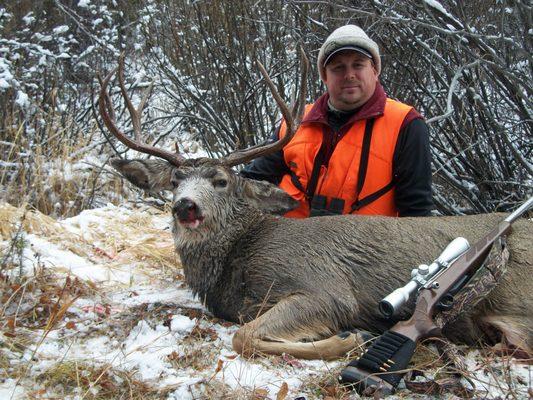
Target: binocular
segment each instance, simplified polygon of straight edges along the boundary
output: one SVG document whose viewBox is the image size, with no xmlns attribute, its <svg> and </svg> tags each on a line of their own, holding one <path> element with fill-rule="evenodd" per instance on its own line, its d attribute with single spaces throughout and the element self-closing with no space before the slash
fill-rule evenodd
<svg viewBox="0 0 533 400">
<path fill-rule="evenodd" d="M 320 216 L 324 216 L 341 215 L 343 212 L 345 201 L 342 199 L 336 198 L 332 198 L 328 206 L 327 203 L 327 197 L 322 195 L 315 195 L 312 199 L 310 207 L 310 217 Z"/>
</svg>

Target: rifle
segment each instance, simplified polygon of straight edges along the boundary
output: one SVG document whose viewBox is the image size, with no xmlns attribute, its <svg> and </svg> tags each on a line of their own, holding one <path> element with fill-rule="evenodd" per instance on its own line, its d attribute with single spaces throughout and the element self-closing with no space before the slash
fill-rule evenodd
<svg viewBox="0 0 533 400">
<path fill-rule="evenodd" d="M 343 384 L 353 386 L 359 393 L 363 393 L 367 387 L 374 386 L 385 395 L 392 394 L 402 378 L 414 353 L 417 342 L 427 337 L 440 335 L 440 328 L 433 320 L 434 313 L 438 310 L 449 309 L 453 304 L 453 295 L 460 291 L 469 281 L 473 274 L 480 268 L 495 242 L 509 234 L 512 223 L 533 205 L 533 196 L 526 201 L 471 248 L 465 238 L 457 238 L 452 241 L 435 261 L 429 265 L 421 265 L 412 271 L 412 279 L 404 286 L 394 291 L 383 299 L 379 305 L 380 312 L 387 317 L 394 315 L 401 306 L 407 302 L 413 293 L 417 293 L 416 305 L 412 317 L 405 321 L 400 321 L 374 341 L 361 357 L 350 362 L 341 372 L 338 380 Z"/>
</svg>

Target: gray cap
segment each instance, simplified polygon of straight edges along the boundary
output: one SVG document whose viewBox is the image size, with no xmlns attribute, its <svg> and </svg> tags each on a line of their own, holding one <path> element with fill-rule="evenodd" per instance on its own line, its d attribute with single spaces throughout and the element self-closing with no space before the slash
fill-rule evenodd
<svg viewBox="0 0 533 400">
<path fill-rule="evenodd" d="M 337 29 L 332 33 L 327 38 L 320 49 L 318 57 L 318 68 L 322 79 L 326 78 L 324 67 L 330 61 L 332 56 L 342 50 L 352 50 L 357 51 L 372 59 L 378 74 L 381 72 L 381 60 L 378 45 L 371 39 L 367 35 L 361 28 L 355 25 L 345 25 Z"/>
</svg>

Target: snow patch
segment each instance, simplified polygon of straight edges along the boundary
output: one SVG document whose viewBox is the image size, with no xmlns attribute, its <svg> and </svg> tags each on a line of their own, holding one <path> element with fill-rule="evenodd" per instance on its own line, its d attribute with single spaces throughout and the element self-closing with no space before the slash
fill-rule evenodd
<svg viewBox="0 0 533 400">
<path fill-rule="evenodd" d="M 19 107 L 24 108 L 28 108 L 30 105 L 29 98 L 27 94 L 21 90 L 18 90 L 17 92 L 17 96 L 15 100 L 15 102 Z"/>
<path fill-rule="evenodd" d="M 69 29 L 70 28 L 66 25 L 60 25 L 62 26 L 58 26 L 53 29 L 53 33 L 56 34 L 61 34 L 67 32 Z"/>
<path fill-rule="evenodd" d="M 195 325 L 196 323 L 196 319 L 191 319 L 185 316 L 181 315 L 174 315 L 171 320 L 170 329 L 172 330 L 170 331 L 182 333 L 190 332 Z"/>
<path fill-rule="evenodd" d="M 33 16 L 33 12 L 29 12 L 29 13 L 25 15 L 22 19 L 26 25 L 31 25 L 34 21 L 35 23 L 36 18 Z"/>
</svg>

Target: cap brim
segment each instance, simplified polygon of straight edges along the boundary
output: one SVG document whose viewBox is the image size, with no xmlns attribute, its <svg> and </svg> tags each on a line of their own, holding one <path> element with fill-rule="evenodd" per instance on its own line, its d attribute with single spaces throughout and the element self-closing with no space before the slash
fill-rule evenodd
<svg viewBox="0 0 533 400">
<path fill-rule="evenodd" d="M 331 60 L 336 54 L 342 51 L 349 50 L 355 51 L 371 59 L 373 59 L 372 55 L 370 52 L 363 48 L 358 46 L 343 46 L 334 50 L 328 54 L 324 61 L 323 66 L 325 67 Z"/>
</svg>

